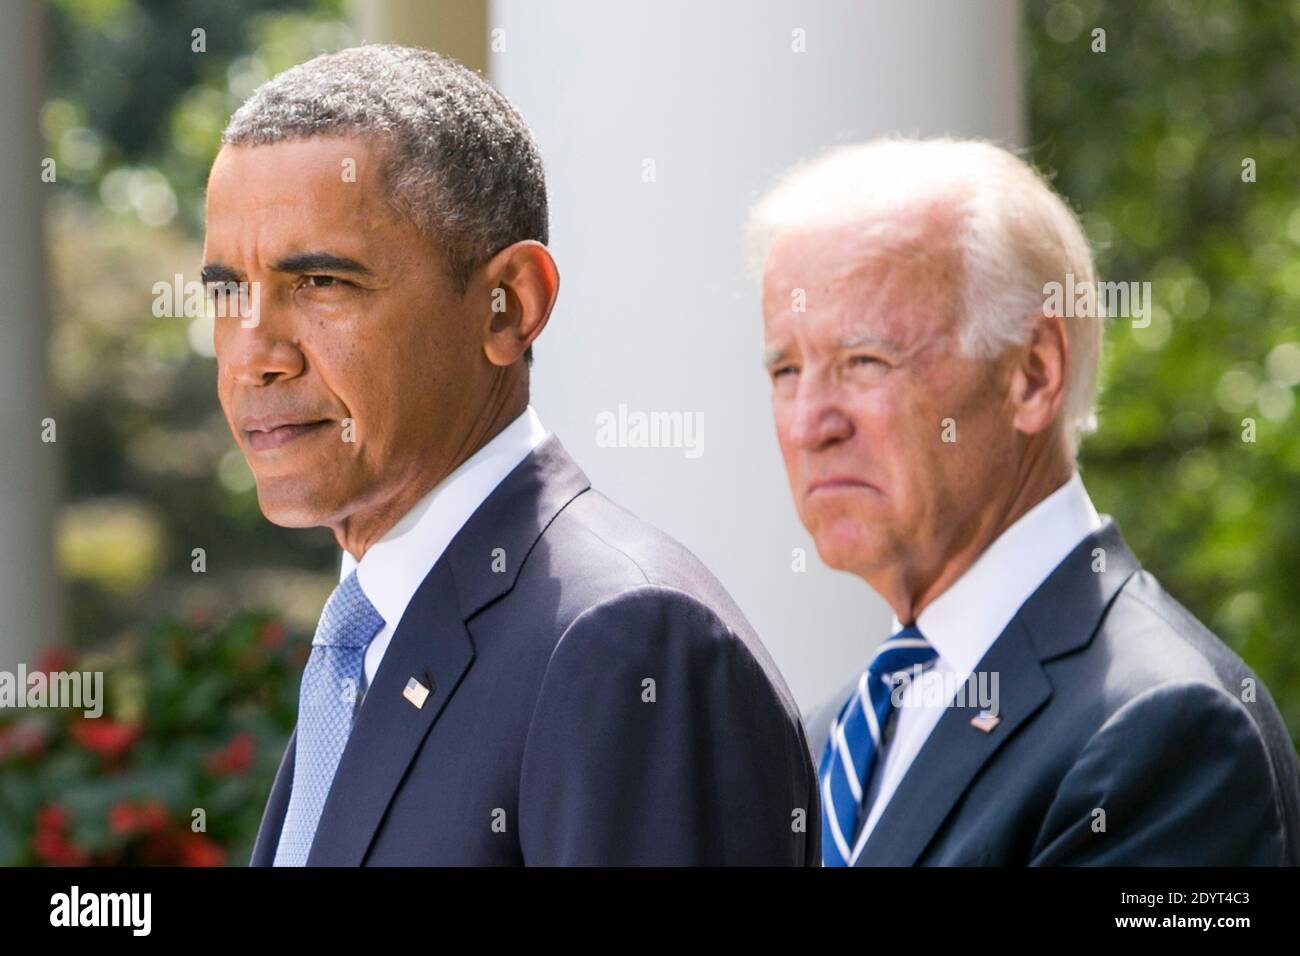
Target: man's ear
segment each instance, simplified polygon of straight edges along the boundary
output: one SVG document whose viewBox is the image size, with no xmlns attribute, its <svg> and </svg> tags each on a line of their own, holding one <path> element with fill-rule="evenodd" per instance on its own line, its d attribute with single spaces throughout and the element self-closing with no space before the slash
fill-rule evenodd
<svg viewBox="0 0 1300 956">
<path fill-rule="evenodd" d="M 1033 321 L 1033 333 L 1029 342 L 1016 351 L 1017 358 L 1011 373 L 1010 400 L 1014 409 L 1013 424 L 1018 431 L 1030 435 L 1045 431 L 1056 421 L 1065 393 L 1065 381 L 1069 352 L 1069 341 L 1064 317 L 1040 314 Z"/>
<path fill-rule="evenodd" d="M 525 240 L 506 247 L 486 263 L 471 293 L 484 298 L 486 316 L 484 324 L 484 353 L 492 364 L 503 367 L 509 366 L 522 359 L 529 347 L 545 327 L 558 295 L 559 275 L 555 262 L 545 246 L 533 240 Z"/>
</svg>

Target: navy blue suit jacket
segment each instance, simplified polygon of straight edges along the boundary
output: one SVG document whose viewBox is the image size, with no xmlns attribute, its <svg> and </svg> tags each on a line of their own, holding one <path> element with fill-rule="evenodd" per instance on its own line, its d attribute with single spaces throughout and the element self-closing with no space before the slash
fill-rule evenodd
<svg viewBox="0 0 1300 956">
<path fill-rule="evenodd" d="M 1142 570 L 1111 520 L 1075 548 L 1024 604 L 975 670 L 999 675 L 1000 721 L 987 733 L 970 724 L 979 706 L 947 708 L 877 821 L 856 865 L 1300 865 L 1300 770 L 1290 737 L 1269 692 L 1244 663 Z M 820 754 L 831 723 L 850 690 L 848 686 L 809 718 L 809 734 Z"/>
<path fill-rule="evenodd" d="M 307 859 L 309 865 L 816 864 L 820 857 L 816 775 L 798 709 L 766 650 L 721 585 L 686 549 L 590 489 L 587 478 L 551 435 L 502 481 L 460 531 L 412 598 L 360 707 Z M 252 853 L 251 865 L 271 865 L 292 786 L 295 745 L 289 740 Z M 421 709 L 401 694 L 411 676 L 432 690 Z"/>
</svg>

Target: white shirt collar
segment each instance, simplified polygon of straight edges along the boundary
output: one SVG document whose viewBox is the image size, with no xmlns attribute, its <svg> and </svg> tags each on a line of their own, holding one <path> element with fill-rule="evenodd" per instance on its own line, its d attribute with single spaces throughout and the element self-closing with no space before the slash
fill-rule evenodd
<svg viewBox="0 0 1300 956">
<path fill-rule="evenodd" d="M 1080 541 L 1103 524 L 1077 472 L 1067 482 L 1028 511 L 988 546 L 960 578 L 921 611 L 916 626 L 953 671 L 963 674 L 971 673 L 1020 608 Z M 895 615 L 890 633 L 896 633 L 902 626 Z"/>
<path fill-rule="evenodd" d="M 346 549 L 341 555 L 340 582 L 356 569 L 361 588 L 385 621 L 387 630 L 395 629 L 412 597 L 453 538 L 495 488 L 548 435 L 532 405 L 420 499 L 381 539 L 369 548 L 359 563 Z"/>
</svg>

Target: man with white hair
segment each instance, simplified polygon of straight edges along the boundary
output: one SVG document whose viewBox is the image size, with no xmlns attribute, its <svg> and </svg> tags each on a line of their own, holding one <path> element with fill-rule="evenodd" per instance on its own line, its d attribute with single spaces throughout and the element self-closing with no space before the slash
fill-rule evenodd
<svg viewBox="0 0 1300 956">
<path fill-rule="evenodd" d="M 1003 149 L 978 141 L 885 139 L 832 151 L 791 171 L 758 203 L 750 224 L 751 251 L 762 270 L 765 343 L 776 429 L 796 508 L 827 564 L 863 578 L 895 611 L 891 635 L 844 688 L 807 720 L 818 763 L 825 865 L 1300 864 L 1300 775 L 1293 746 L 1273 700 L 1244 663 L 1142 570 L 1111 519 L 1098 516 L 1075 466 L 1079 441 L 1090 428 L 1104 320 L 1095 309 L 1063 309 L 1051 289 L 1093 289 L 1094 271 L 1088 244 L 1075 215 L 1032 168 Z"/>
</svg>

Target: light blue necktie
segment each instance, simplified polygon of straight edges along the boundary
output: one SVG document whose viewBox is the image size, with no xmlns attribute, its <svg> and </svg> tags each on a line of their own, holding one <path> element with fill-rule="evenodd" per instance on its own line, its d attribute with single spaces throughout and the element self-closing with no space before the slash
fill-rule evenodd
<svg viewBox="0 0 1300 956">
<path fill-rule="evenodd" d="M 385 622 L 363 592 L 354 569 L 333 591 L 322 612 L 301 684 L 292 790 L 274 861 L 275 866 L 304 866 L 311 848 L 324 805 L 351 730 L 366 648 Z"/>
<path fill-rule="evenodd" d="M 915 625 L 904 628 L 881 645 L 833 724 L 819 767 L 822 808 L 822 857 L 824 866 L 846 866 L 852 863 L 855 849 L 854 842 L 863 809 L 863 797 L 890 718 L 896 709 L 892 702 L 896 676 L 909 680 L 915 664 L 925 668 L 935 660 L 937 652 L 923 637 Z"/>
</svg>

